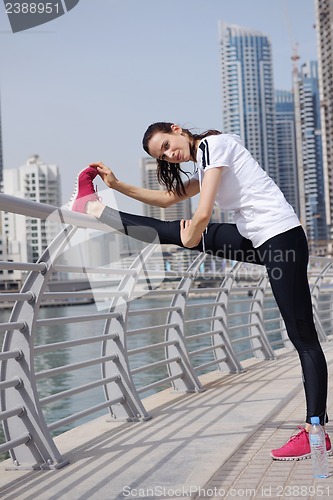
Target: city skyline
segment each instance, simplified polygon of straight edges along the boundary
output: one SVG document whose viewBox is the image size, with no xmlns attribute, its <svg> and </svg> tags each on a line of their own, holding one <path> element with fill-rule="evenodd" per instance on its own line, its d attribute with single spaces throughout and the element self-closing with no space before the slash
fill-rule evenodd
<svg viewBox="0 0 333 500">
<path fill-rule="evenodd" d="M 218 24 L 220 20 L 263 32 L 272 42 L 274 82 L 275 89 L 292 90 L 292 51 L 297 41 L 301 62 L 317 59 L 314 5 L 312 0 L 247 1 L 239 0 L 232 3 L 210 0 L 202 9 L 202 1 L 172 0 L 167 3 L 148 0 L 116 2 L 101 0 L 96 8 L 92 2 L 81 0 L 78 6 L 70 13 L 42 27 L 17 34 L 11 34 L 6 16 L 1 16 L 0 27 L 2 43 L 0 84 L 1 88 L 4 168 L 19 168 L 31 154 L 39 154 L 46 162 L 59 165 L 63 184 L 63 203 L 67 200 L 72 190 L 76 173 L 90 162 L 103 160 L 121 179 L 140 184 L 140 160 L 145 155 L 141 146 L 141 139 L 146 126 L 153 121 L 163 120 L 178 121 L 181 125 L 196 128 L 222 128 L 221 82 L 219 61 Z M 140 204 L 126 200 L 120 195 L 117 199 L 120 208 L 129 207 L 132 211 L 142 212 Z"/>
</svg>

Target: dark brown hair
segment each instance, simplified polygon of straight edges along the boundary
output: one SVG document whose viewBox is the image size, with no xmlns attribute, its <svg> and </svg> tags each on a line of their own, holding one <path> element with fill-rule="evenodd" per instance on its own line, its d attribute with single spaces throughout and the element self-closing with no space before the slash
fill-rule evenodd
<svg viewBox="0 0 333 500">
<path fill-rule="evenodd" d="M 179 163 L 171 163 L 166 160 L 157 159 L 157 177 L 160 184 L 165 186 L 168 192 L 177 193 L 180 197 L 186 194 L 183 182 L 181 175 L 182 173 L 189 177 L 188 173 L 184 172 L 181 168 Z M 150 141 L 155 134 L 159 132 L 171 134 L 173 133 L 172 128 L 173 123 L 167 122 L 157 122 L 152 124 L 147 128 L 142 141 L 143 148 L 149 155 L 149 145 Z M 181 131 L 189 137 L 191 158 L 195 161 L 196 154 L 195 147 L 195 142 L 208 136 L 221 134 L 222 132 L 212 129 L 199 134 L 195 134 L 184 128 Z"/>
</svg>

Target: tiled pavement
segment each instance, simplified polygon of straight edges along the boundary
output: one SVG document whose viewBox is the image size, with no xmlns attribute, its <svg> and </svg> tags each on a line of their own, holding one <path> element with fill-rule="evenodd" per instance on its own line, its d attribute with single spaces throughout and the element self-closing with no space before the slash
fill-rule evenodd
<svg viewBox="0 0 333 500">
<path fill-rule="evenodd" d="M 289 461 L 280 461 L 268 460 L 270 450 L 278 447 L 289 439 L 290 435 L 298 431 L 297 427 L 302 417 L 304 409 L 304 397 L 301 390 L 287 404 L 250 436 L 246 440 L 212 477 L 195 497 L 196 500 L 207 499 L 214 500 L 226 497 L 263 499 L 267 498 L 302 499 L 315 499 L 322 498 L 328 500 L 333 498 L 333 456 L 329 458 L 329 466 L 331 477 L 325 479 L 313 480 L 311 460 Z M 333 405 L 330 405 L 331 413 L 333 409 Z"/>
<path fill-rule="evenodd" d="M 278 447 L 289 439 L 291 435 L 297 432 L 304 413 L 304 394 L 301 388 L 292 398 L 256 430 L 252 435 L 248 436 L 244 442 L 211 478 L 194 498 L 198 500 L 208 499 L 215 500 L 223 498 L 246 498 L 265 499 L 269 498 L 298 499 L 315 499 L 322 498 L 326 500 L 333 499 L 333 453 L 329 460 L 330 477 L 325 479 L 313 479 L 311 460 L 287 461 L 277 461 L 268 459 L 271 450 Z M 333 402 L 329 392 L 328 403 L 328 414 L 333 416 Z M 333 429 L 329 423 L 326 429 L 331 435 L 333 445 Z M 331 369 L 330 378 L 330 386 L 332 386 L 333 374 Z M 329 349 L 325 349 L 329 363 Z"/>
</svg>

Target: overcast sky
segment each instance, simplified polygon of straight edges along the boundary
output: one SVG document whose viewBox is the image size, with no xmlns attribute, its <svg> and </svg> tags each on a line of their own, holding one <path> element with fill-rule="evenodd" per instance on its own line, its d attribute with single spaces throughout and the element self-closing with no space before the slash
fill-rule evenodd
<svg viewBox="0 0 333 500">
<path fill-rule="evenodd" d="M 140 184 L 140 158 L 145 155 L 141 145 L 142 136 L 149 123 L 165 120 L 200 129 L 223 127 L 221 112 L 221 85 L 219 61 L 218 20 L 261 31 L 272 41 L 275 88 L 291 90 L 291 57 L 294 44 L 298 43 L 301 65 L 304 61 L 317 59 L 314 0 L 81 0 L 76 7 L 60 18 L 36 28 L 13 34 L 6 16 L 3 2 L 0 3 L 0 76 L 4 164 L 5 168 L 15 168 L 25 163 L 28 156 L 38 153 L 43 161 L 60 166 L 64 203 L 71 193 L 77 171 L 85 167 L 89 162 L 101 160 L 114 169 L 116 174 L 125 181 Z M 136 202 L 128 203 L 123 197 L 118 197 L 118 206 L 140 213 L 142 208 Z"/>
</svg>

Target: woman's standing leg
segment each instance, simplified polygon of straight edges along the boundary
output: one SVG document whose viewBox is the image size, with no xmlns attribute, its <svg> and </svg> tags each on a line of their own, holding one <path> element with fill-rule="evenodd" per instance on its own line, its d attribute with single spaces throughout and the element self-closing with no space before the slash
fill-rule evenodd
<svg viewBox="0 0 333 500">
<path fill-rule="evenodd" d="M 326 360 L 319 341 L 314 322 L 311 297 L 307 275 L 308 255 L 308 248 L 306 238 L 301 226 L 281 234 L 269 240 L 257 250 L 265 263 L 274 295 L 285 323 L 289 338 L 298 352 L 302 368 L 306 402 L 306 423 L 310 424 L 312 416 L 319 416 L 322 426 L 327 422 L 326 408 L 327 400 L 327 367 Z M 299 441 L 291 440 L 292 450 L 288 441 L 286 449 L 272 450 L 273 458 L 280 459 L 286 458 L 286 452 L 297 453 L 297 449 L 294 449 L 298 442 L 301 454 L 305 455 L 301 440 L 302 438 L 309 449 L 307 436 L 301 431 Z"/>
</svg>

